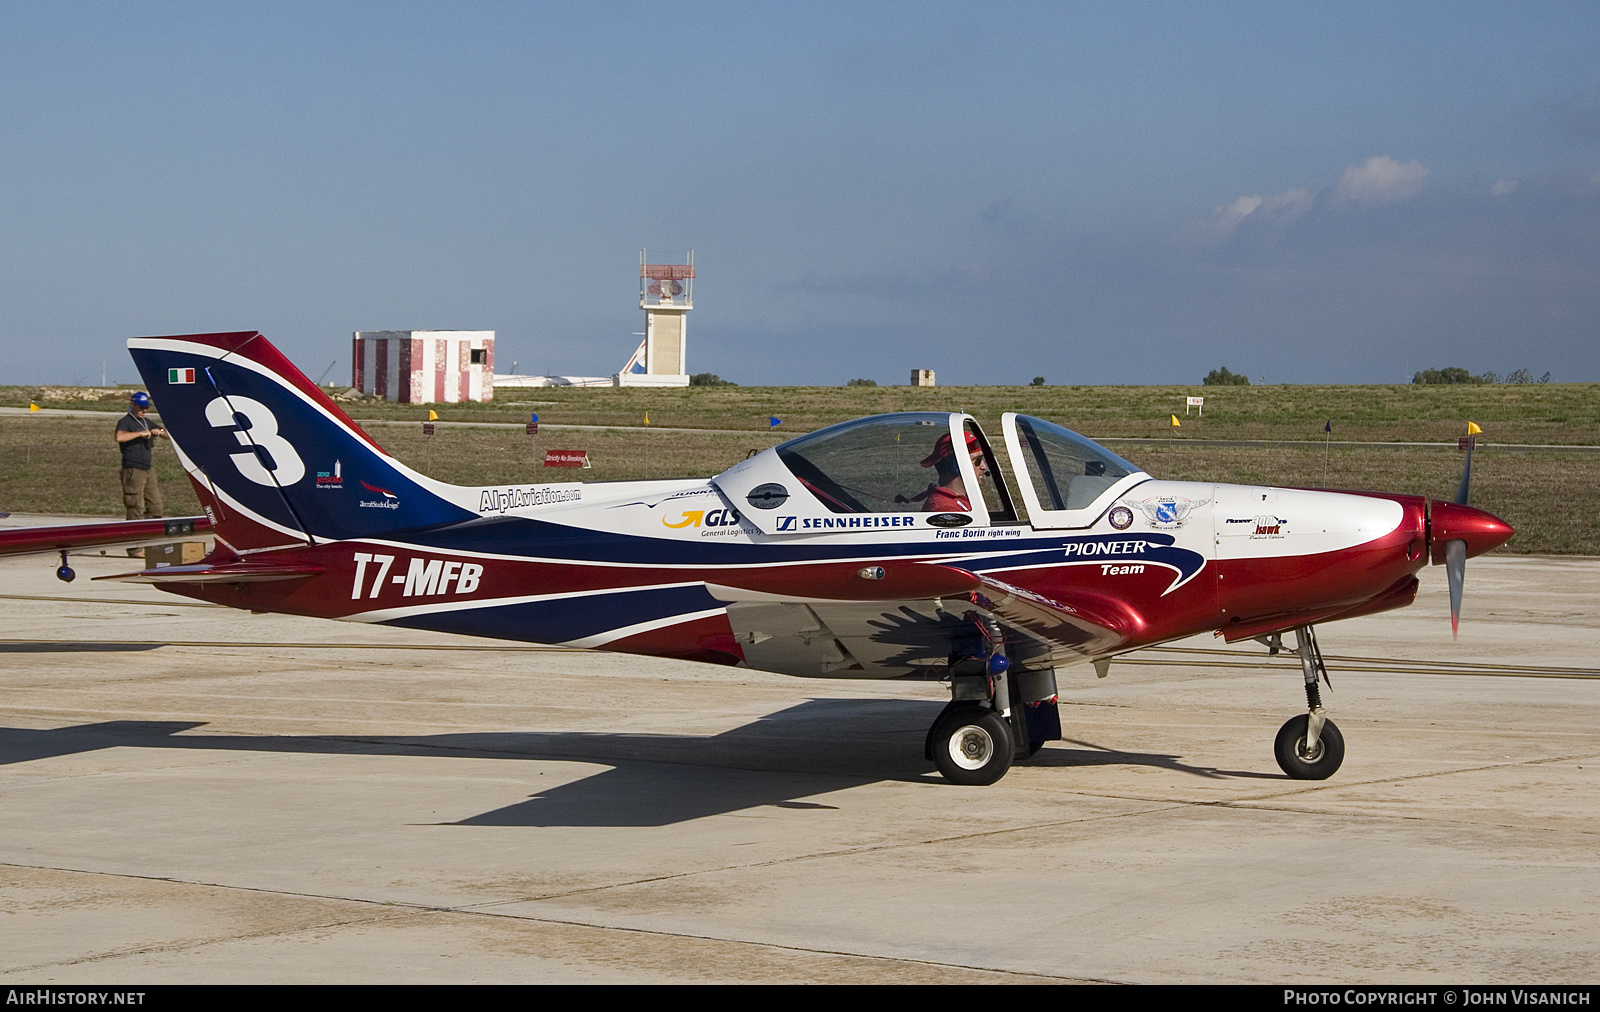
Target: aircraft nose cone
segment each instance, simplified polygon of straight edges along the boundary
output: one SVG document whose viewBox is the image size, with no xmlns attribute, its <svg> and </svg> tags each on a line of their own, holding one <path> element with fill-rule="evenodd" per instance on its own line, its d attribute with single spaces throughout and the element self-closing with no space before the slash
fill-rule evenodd
<svg viewBox="0 0 1600 1012">
<path fill-rule="evenodd" d="M 1483 510 L 1443 500 L 1433 500 L 1430 511 L 1430 544 L 1431 560 L 1435 565 L 1445 563 L 1446 544 L 1458 540 L 1465 542 L 1467 558 L 1478 556 L 1507 542 L 1515 533 L 1511 526 L 1499 518 Z"/>
</svg>

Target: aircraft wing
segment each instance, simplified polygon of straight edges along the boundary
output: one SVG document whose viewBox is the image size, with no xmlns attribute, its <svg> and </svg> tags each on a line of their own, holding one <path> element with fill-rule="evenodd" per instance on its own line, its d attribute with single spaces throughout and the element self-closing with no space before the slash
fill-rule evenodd
<svg viewBox="0 0 1600 1012">
<path fill-rule="evenodd" d="M 1116 598 L 1076 591 L 1068 595 L 1047 596 L 985 576 L 978 576 L 981 587 L 973 594 L 974 602 L 1003 623 L 1022 632 L 1030 642 L 1031 649 L 1019 651 L 1026 656 L 1011 658 L 1043 666 L 1047 656 L 1051 665 L 1071 663 L 1105 655 L 1128 643 L 1147 626 L 1147 620 L 1127 603 Z"/>
<path fill-rule="evenodd" d="M 979 584 L 977 576 L 963 569 L 935 564 L 900 562 L 864 566 L 859 563 L 733 568 L 706 586 L 714 598 L 727 603 L 728 621 L 747 661 L 753 667 L 804 676 L 896 677 L 912 669 L 943 664 L 948 654 L 952 629 L 963 623 L 941 607 L 941 599 L 950 595 L 966 606 L 966 598 Z"/>
<path fill-rule="evenodd" d="M 707 586 L 715 598 L 736 601 L 850 601 L 873 602 L 937 598 L 966 594 L 979 588 L 981 579 L 966 570 L 936 563 L 892 562 L 882 565 L 863 566 L 859 563 L 836 563 L 770 567 L 746 567 L 730 571 Z"/>
<path fill-rule="evenodd" d="M 1012 652 L 1014 661 L 1048 667 L 1103 656 L 1130 641 L 1146 625 L 1144 617 L 1116 599 L 1078 593 L 1068 601 L 1053 598 L 953 566 L 894 563 L 881 567 L 861 567 L 857 564 L 739 570 L 707 586 L 714 597 L 726 602 L 730 624 L 748 663 L 759 668 L 807 676 L 835 674 L 852 678 L 880 671 L 885 678 L 905 674 L 908 668 L 943 666 L 949 656 L 953 639 L 970 632 L 972 611 L 985 612 L 1022 634 Z"/>
<path fill-rule="evenodd" d="M 103 522 L 42 527 L 0 528 L 0 556 L 39 553 L 77 552 L 84 549 L 127 545 L 134 546 L 164 539 L 191 535 L 211 530 L 211 521 L 204 516 L 192 517 Z"/>
</svg>

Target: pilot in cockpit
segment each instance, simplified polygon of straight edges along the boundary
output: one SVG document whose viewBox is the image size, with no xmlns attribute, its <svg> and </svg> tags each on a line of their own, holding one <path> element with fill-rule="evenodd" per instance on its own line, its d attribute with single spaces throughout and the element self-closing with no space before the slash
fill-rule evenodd
<svg viewBox="0 0 1600 1012">
<path fill-rule="evenodd" d="M 936 441 L 932 453 L 921 461 L 921 466 L 935 468 L 938 481 L 910 501 L 923 500 L 925 512 L 971 511 L 972 507 L 959 466 L 959 459 L 954 452 L 950 435 L 944 434 Z M 987 472 L 987 466 L 981 445 L 975 434 L 968 431 L 965 435 L 967 450 L 970 456 L 976 478 L 981 481 Z"/>
</svg>

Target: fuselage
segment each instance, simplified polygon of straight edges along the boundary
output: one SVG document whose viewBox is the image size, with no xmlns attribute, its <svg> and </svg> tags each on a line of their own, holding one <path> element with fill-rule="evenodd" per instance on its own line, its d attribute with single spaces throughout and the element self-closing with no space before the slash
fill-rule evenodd
<svg viewBox="0 0 1600 1012">
<path fill-rule="evenodd" d="M 211 523 L 219 549 L 202 564 L 144 576 L 174 592 L 234 606 L 499 638 L 704 660 L 811 676 L 896 678 L 940 668 L 964 651 L 999 648 L 1027 669 L 1050 669 L 1208 630 L 1236 639 L 1404 605 L 1415 594 L 1417 569 L 1443 560 L 1446 536 L 1471 556 L 1505 541 L 1511 529 L 1481 511 L 1409 497 L 1161 480 L 1093 441 L 1044 418 L 1003 414 L 998 445 L 962 412 L 904 412 L 842 422 L 764 450 L 709 478 L 657 482 L 539 483 L 467 488 L 438 482 L 391 457 L 257 333 L 132 339 L 130 347 Z M 989 648 L 964 642 L 983 628 Z"/>
<path fill-rule="evenodd" d="M 425 530 L 254 553 L 254 563 L 294 562 L 323 568 L 319 576 L 291 581 L 170 585 L 175 592 L 232 606 L 483 636 L 761 666 L 763 643 L 742 635 L 741 611 L 789 603 L 828 613 L 830 631 L 900 612 L 961 611 L 966 594 L 942 592 L 934 566 L 971 571 L 1058 601 L 1113 600 L 1138 619 L 1116 652 L 1210 630 L 1249 635 L 1351 612 L 1408 604 L 1416 572 L 1427 563 L 1427 516 L 1423 499 L 1150 479 L 1137 483 L 1091 526 L 1076 530 L 1041 530 L 1022 520 L 946 528 L 915 526 L 918 514 L 828 518 L 839 527 L 766 535 L 711 481 L 582 485 L 578 501 L 500 509 L 498 503 L 538 499 L 537 487 L 506 487 L 485 498 L 497 506 L 476 520 Z M 941 647 L 916 653 L 858 648 L 833 659 L 780 658 L 779 670 L 826 676 L 897 677 L 938 662 Z M 903 601 L 883 599 L 897 572 L 906 573 Z M 1094 658 L 1094 652 L 1055 650 L 1056 665 Z M 876 582 L 857 576 L 867 566 L 886 570 Z"/>
</svg>

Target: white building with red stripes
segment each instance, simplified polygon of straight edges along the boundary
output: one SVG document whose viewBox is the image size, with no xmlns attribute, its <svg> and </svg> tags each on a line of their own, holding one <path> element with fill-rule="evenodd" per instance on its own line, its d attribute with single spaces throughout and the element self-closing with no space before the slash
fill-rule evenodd
<svg viewBox="0 0 1600 1012">
<path fill-rule="evenodd" d="M 411 331 L 386 330 L 354 332 L 352 356 L 353 368 L 352 385 L 363 393 L 400 403 L 450 403 L 470 401 L 488 402 L 493 398 L 494 331 L 417 330 Z"/>
</svg>

